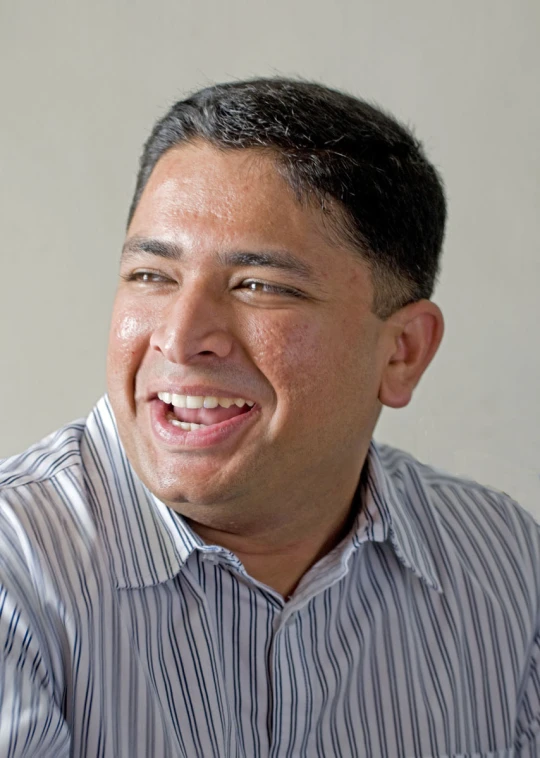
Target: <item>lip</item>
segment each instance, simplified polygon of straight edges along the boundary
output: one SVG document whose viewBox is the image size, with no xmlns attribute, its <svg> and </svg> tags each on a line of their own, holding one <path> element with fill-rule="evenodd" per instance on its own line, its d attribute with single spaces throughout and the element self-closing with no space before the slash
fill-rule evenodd
<svg viewBox="0 0 540 758">
<path fill-rule="evenodd" d="M 210 448 L 237 439 L 248 430 L 260 415 L 260 406 L 255 405 L 248 411 L 223 422 L 189 432 L 170 424 L 167 420 L 167 406 L 154 395 L 149 403 L 150 423 L 154 437 L 161 443 L 172 449 L 179 450 Z M 186 392 L 177 394 L 190 394 Z M 193 392 L 193 386 L 189 389 Z"/>
<path fill-rule="evenodd" d="M 147 395 L 146 400 L 151 401 L 157 398 L 158 393 L 165 392 L 172 394 L 209 397 L 241 398 L 255 403 L 257 401 L 248 395 L 242 393 L 242 391 L 226 388 L 213 386 L 193 385 L 180 385 L 172 386 L 164 382 L 163 384 L 152 386 Z"/>
</svg>

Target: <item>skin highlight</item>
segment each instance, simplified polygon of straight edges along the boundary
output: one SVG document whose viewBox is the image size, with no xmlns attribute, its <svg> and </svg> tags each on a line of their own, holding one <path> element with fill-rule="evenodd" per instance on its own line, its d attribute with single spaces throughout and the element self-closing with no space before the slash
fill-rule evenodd
<svg viewBox="0 0 540 758">
<path fill-rule="evenodd" d="M 187 519 L 205 541 L 224 546 L 236 554 L 251 575 L 287 597 L 310 567 L 342 538 L 351 524 L 351 505 L 381 406 L 404 407 L 436 351 L 443 334 L 443 318 L 436 304 L 425 300 L 406 306 L 384 322 L 372 314 L 373 288 L 368 267 L 355 252 L 328 239 L 319 210 L 299 203 L 268 157 L 251 150 L 221 151 L 201 142 L 172 149 L 159 160 L 143 193 L 128 230 L 111 327 L 108 358 L 108 390 L 123 443 L 135 472 L 156 496 Z M 203 449 L 167 445 L 153 434 L 151 407 L 165 383 L 178 388 L 217 387 L 256 402 L 248 423 L 222 442 Z M 276 265 L 280 252 L 295 260 L 308 275 Z"/>
</svg>

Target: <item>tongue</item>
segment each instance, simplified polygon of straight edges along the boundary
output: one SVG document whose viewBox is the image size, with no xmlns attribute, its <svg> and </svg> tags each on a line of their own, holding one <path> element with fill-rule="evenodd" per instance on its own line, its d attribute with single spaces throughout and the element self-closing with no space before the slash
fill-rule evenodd
<svg viewBox="0 0 540 758">
<path fill-rule="evenodd" d="M 249 407 L 245 405 L 241 408 L 235 405 L 228 408 L 224 408 L 220 406 L 214 409 L 207 409 L 203 408 L 197 409 L 190 409 L 173 407 L 173 411 L 175 415 L 180 421 L 209 425 L 216 424 L 225 421 L 249 411 Z"/>
</svg>

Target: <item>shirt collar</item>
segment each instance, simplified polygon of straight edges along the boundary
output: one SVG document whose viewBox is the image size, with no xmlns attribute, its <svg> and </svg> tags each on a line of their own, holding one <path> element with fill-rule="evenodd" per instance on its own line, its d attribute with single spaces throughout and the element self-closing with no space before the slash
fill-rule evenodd
<svg viewBox="0 0 540 758">
<path fill-rule="evenodd" d="M 194 550 L 217 553 L 221 548 L 206 544 L 196 535 L 183 518 L 150 493 L 132 469 L 120 440 L 111 404 L 106 395 L 98 403 L 88 418 L 81 444 L 81 452 L 88 494 L 112 576 L 117 588 L 142 588 L 165 582 L 176 576 Z M 431 550 L 407 512 L 404 504 L 384 466 L 378 445 L 372 440 L 368 453 L 366 475 L 362 482 L 362 507 L 351 537 L 351 546 L 356 549 L 364 541 L 389 542 L 401 563 L 437 591 L 441 590 Z"/>
<path fill-rule="evenodd" d="M 98 403 L 88 418 L 81 444 L 81 452 L 88 493 L 110 570 L 117 588 L 142 588 L 165 582 L 177 575 L 194 549 L 206 549 L 204 543 L 188 526 L 184 519 L 150 493 L 132 469 L 120 440 L 116 423 L 110 403 L 106 395 Z"/>
<path fill-rule="evenodd" d="M 403 487 L 398 488 L 399 475 L 384 453 L 393 451 L 388 447 L 379 445 L 372 439 L 367 456 L 367 469 L 362 494 L 362 508 L 357 521 L 357 529 L 352 541 L 388 542 L 392 547 L 399 561 L 430 587 L 442 594 L 442 585 L 436 567 L 436 563 L 423 522 L 431 521 L 430 512 L 430 497 L 421 480 L 417 477 L 414 490 Z"/>
</svg>

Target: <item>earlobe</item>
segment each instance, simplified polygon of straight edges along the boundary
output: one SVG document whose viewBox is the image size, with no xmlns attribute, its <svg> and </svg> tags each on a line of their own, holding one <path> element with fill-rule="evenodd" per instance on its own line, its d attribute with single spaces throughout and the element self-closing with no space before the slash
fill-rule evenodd
<svg viewBox="0 0 540 758">
<path fill-rule="evenodd" d="M 421 300 L 405 307 L 391 317 L 388 324 L 388 332 L 389 352 L 387 361 L 382 374 L 378 400 L 385 406 L 395 408 L 405 407 L 411 400 L 413 392 L 433 358 L 441 342 L 444 331 L 444 320 L 439 307 L 429 300 Z"/>
</svg>

